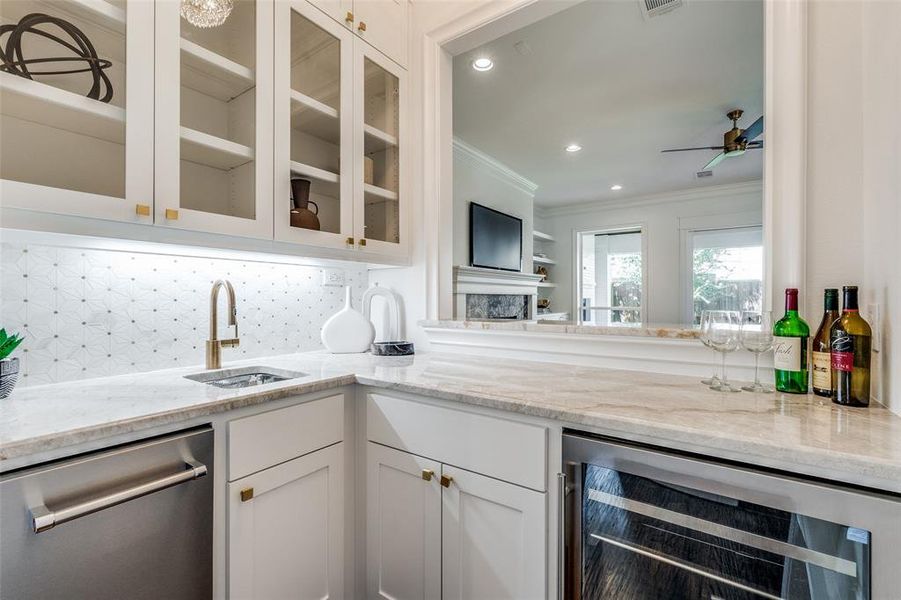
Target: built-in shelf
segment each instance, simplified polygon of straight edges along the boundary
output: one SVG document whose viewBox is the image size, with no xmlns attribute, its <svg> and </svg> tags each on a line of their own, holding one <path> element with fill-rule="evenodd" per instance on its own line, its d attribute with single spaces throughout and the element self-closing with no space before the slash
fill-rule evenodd
<svg viewBox="0 0 901 600">
<path fill-rule="evenodd" d="M 554 288 L 558 286 L 554 283 L 548 282 L 544 281 L 546 282 L 540 282 L 536 285 L 540 288 Z"/>
<path fill-rule="evenodd" d="M 539 264 L 554 265 L 558 264 L 554 260 L 544 257 L 537 256 L 533 256 L 533 263 Z"/>
<path fill-rule="evenodd" d="M 364 184 L 364 195 L 369 195 L 371 200 L 374 196 L 382 201 L 384 200 L 395 201 L 399 200 L 397 192 L 369 184 Z"/>
<path fill-rule="evenodd" d="M 533 235 L 533 239 L 541 241 L 551 242 L 555 242 L 555 238 L 548 234 L 541 232 L 537 230 L 533 230 L 532 235 Z"/>
<path fill-rule="evenodd" d="M 181 139 L 180 154 L 181 159 L 225 170 L 237 167 L 254 159 L 254 152 L 252 148 L 224 139 L 185 127 L 181 127 L 180 132 Z"/>
<path fill-rule="evenodd" d="M 230 100 L 253 88 L 255 84 L 254 70 L 220 55 L 182 37 L 180 43 L 182 68 L 188 72 L 189 77 L 182 75 L 181 84 L 204 94 L 226 101 Z"/>
<path fill-rule="evenodd" d="M 0 110 L 4 114 L 48 126 L 121 144 L 125 143 L 125 109 L 45 84 L 8 73 L 0 72 Z"/>
<path fill-rule="evenodd" d="M 396 147 L 398 142 L 396 137 L 388 133 L 369 125 L 364 125 L 364 153 L 369 154 L 383 150 L 390 147 Z"/>
<path fill-rule="evenodd" d="M 298 130 L 335 145 L 340 143 L 340 133 L 339 114 L 337 110 L 326 104 L 295 90 L 291 90 L 291 128 Z"/>
<path fill-rule="evenodd" d="M 64 2 L 38 0 L 33 2 L 9 1 L 0 3 L 4 23 L 18 21 L 27 14 L 36 13 L 44 13 L 64 17 L 67 21 L 74 22 L 78 27 L 83 28 L 83 23 L 87 22 L 105 29 L 124 35 L 126 26 L 126 12 L 121 8 L 104 0 L 65 0 Z"/>
<path fill-rule="evenodd" d="M 336 198 L 339 197 L 339 175 L 333 172 L 295 161 L 290 162 L 290 169 L 292 177 L 299 177 L 311 179 L 313 184 L 311 191 L 313 193 L 332 197 Z"/>
</svg>

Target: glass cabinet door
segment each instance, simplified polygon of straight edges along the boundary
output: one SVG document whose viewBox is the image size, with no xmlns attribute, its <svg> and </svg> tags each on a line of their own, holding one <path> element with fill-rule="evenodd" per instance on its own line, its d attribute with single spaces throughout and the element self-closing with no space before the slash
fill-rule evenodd
<svg viewBox="0 0 901 600">
<path fill-rule="evenodd" d="M 353 181 L 349 175 L 352 163 L 352 50 L 351 32 L 305 1 L 277 3 L 275 25 L 275 214 L 274 216 L 276 240 L 336 248 L 353 247 Z"/>
<path fill-rule="evenodd" d="M 271 237 L 271 95 L 273 4 L 271 0 L 235 0 L 231 12 L 221 25 L 201 28 L 179 14 L 179 2 L 167 0 L 156 4 L 157 24 L 157 70 L 156 207 L 157 223 L 180 228 L 254 237 Z"/>
<path fill-rule="evenodd" d="M 406 204 L 404 178 L 406 174 L 401 172 L 400 163 L 402 141 L 401 120 L 403 97 L 404 73 L 399 67 L 363 42 L 357 40 L 357 80 L 362 82 L 362 93 L 357 94 L 356 117 L 361 126 L 355 129 L 357 158 L 355 176 L 357 181 L 355 226 L 358 243 L 363 250 L 389 255 L 403 254 L 406 241 Z"/>
<path fill-rule="evenodd" d="M 6 207 L 125 221 L 152 223 L 153 28 L 145 25 L 153 20 L 153 4 L 136 0 L 97 0 L 90 2 L 63 2 L 40 0 L 0 1 L 0 22 L 7 27 L 22 26 L 20 52 L 10 46 L 11 31 L 2 36 L 4 56 L 0 79 L 0 197 Z M 77 59 L 73 48 L 82 48 L 83 59 Z"/>
</svg>

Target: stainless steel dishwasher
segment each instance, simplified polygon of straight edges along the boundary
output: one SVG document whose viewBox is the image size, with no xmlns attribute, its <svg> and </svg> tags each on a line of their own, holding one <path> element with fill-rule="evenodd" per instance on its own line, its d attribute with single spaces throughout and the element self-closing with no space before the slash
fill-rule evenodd
<svg viewBox="0 0 901 600">
<path fill-rule="evenodd" d="M 693 599 L 748 600 L 764 598 L 779 600 L 887 600 L 901 597 L 901 497 L 770 471 L 593 436 L 584 432 L 566 431 L 563 437 L 565 480 L 565 545 L 563 598 L 582 600 L 678 600 Z"/>
<path fill-rule="evenodd" d="M 199 599 L 212 597 L 213 431 L 207 426 L 11 472 L 0 476 L 0 598 L 5 600 L 73 598 L 156 600 Z"/>
</svg>

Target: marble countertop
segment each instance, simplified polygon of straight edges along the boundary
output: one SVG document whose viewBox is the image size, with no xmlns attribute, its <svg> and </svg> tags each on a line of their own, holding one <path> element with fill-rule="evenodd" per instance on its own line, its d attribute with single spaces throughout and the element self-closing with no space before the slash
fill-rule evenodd
<svg viewBox="0 0 901 600">
<path fill-rule="evenodd" d="M 629 323 L 606 325 L 585 324 L 579 321 L 571 321 L 553 320 L 543 321 L 539 317 L 538 321 L 495 320 L 428 320 L 420 321 L 419 325 L 425 328 L 436 328 L 474 330 L 519 331 L 543 333 L 593 335 L 606 335 L 648 337 L 691 340 L 699 337 L 701 331 L 695 327 L 677 324 Z"/>
<path fill-rule="evenodd" d="M 207 415 L 294 395 L 357 383 L 427 395 L 456 402 L 556 420 L 571 428 L 587 427 L 610 436 L 901 493 L 901 418 L 878 405 L 865 409 L 843 408 L 815 396 L 723 394 L 706 389 L 693 378 L 494 358 L 433 353 L 406 357 L 376 357 L 369 355 L 333 355 L 315 352 L 228 363 L 228 367 L 258 365 L 307 373 L 301 378 L 240 390 L 221 389 L 184 379 L 183 375 L 203 370 L 197 367 L 18 389 L 0 404 L 0 461 L 7 460 Z"/>
</svg>

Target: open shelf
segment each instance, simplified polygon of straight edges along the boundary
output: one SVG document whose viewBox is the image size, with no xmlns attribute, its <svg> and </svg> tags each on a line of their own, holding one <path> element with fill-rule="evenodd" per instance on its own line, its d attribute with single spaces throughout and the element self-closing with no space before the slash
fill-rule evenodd
<svg viewBox="0 0 901 600">
<path fill-rule="evenodd" d="M 64 2 L 40 0 L 32 2 L 3 2 L 2 11 L 3 17 L 12 21 L 17 21 L 27 14 L 36 12 L 54 15 L 64 13 L 68 20 L 78 21 L 77 25 L 82 28 L 82 22 L 87 22 L 114 32 L 124 35 L 126 27 L 126 11 L 104 0 L 68 0 Z"/>
<path fill-rule="evenodd" d="M 337 198 L 339 195 L 339 175 L 335 173 L 309 165 L 295 161 L 291 161 L 290 167 L 291 175 L 308 178 L 317 183 L 315 192 L 320 194 Z"/>
<path fill-rule="evenodd" d="M 558 264 L 554 260 L 544 257 L 537 256 L 533 256 L 533 263 L 539 264 L 554 265 Z"/>
<path fill-rule="evenodd" d="M 254 152 L 252 148 L 185 127 L 181 127 L 180 131 L 181 141 L 180 157 L 184 160 L 225 170 L 234 168 L 251 161 L 254 159 Z"/>
<path fill-rule="evenodd" d="M 0 109 L 2 113 L 27 121 L 36 122 L 56 128 L 121 144 L 125 142 L 125 109 L 12 74 L 0 72 Z"/>
<path fill-rule="evenodd" d="M 255 77 L 253 69 L 247 67 L 209 50 L 185 38 L 180 38 L 180 46 L 182 67 L 188 70 L 191 74 L 190 78 L 182 77 L 181 84 L 202 93 L 221 100 L 230 100 L 236 97 L 255 86 Z"/>
<path fill-rule="evenodd" d="M 540 288 L 554 288 L 558 286 L 554 283 L 548 282 L 540 282 L 536 285 Z"/>
<path fill-rule="evenodd" d="M 541 232 L 537 230 L 533 230 L 532 235 L 533 233 L 533 239 L 541 241 L 552 242 L 557 241 L 551 235 Z"/>
<path fill-rule="evenodd" d="M 379 199 L 378 201 L 388 200 L 393 201 L 398 201 L 398 193 L 390 190 L 369 184 L 364 184 L 364 196 L 367 195 L 371 197 L 369 198 L 375 197 Z"/>
<path fill-rule="evenodd" d="M 367 154 L 380 151 L 390 147 L 396 147 L 398 142 L 396 137 L 368 124 L 364 126 L 364 152 Z"/>
<path fill-rule="evenodd" d="M 291 90 L 291 115 L 292 129 L 296 129 L 333 144 L 337 145 L 340 141 L 340 134 L 339 115 L 337 110 L 313 98 L 295 90 Z"/>
</svg>

